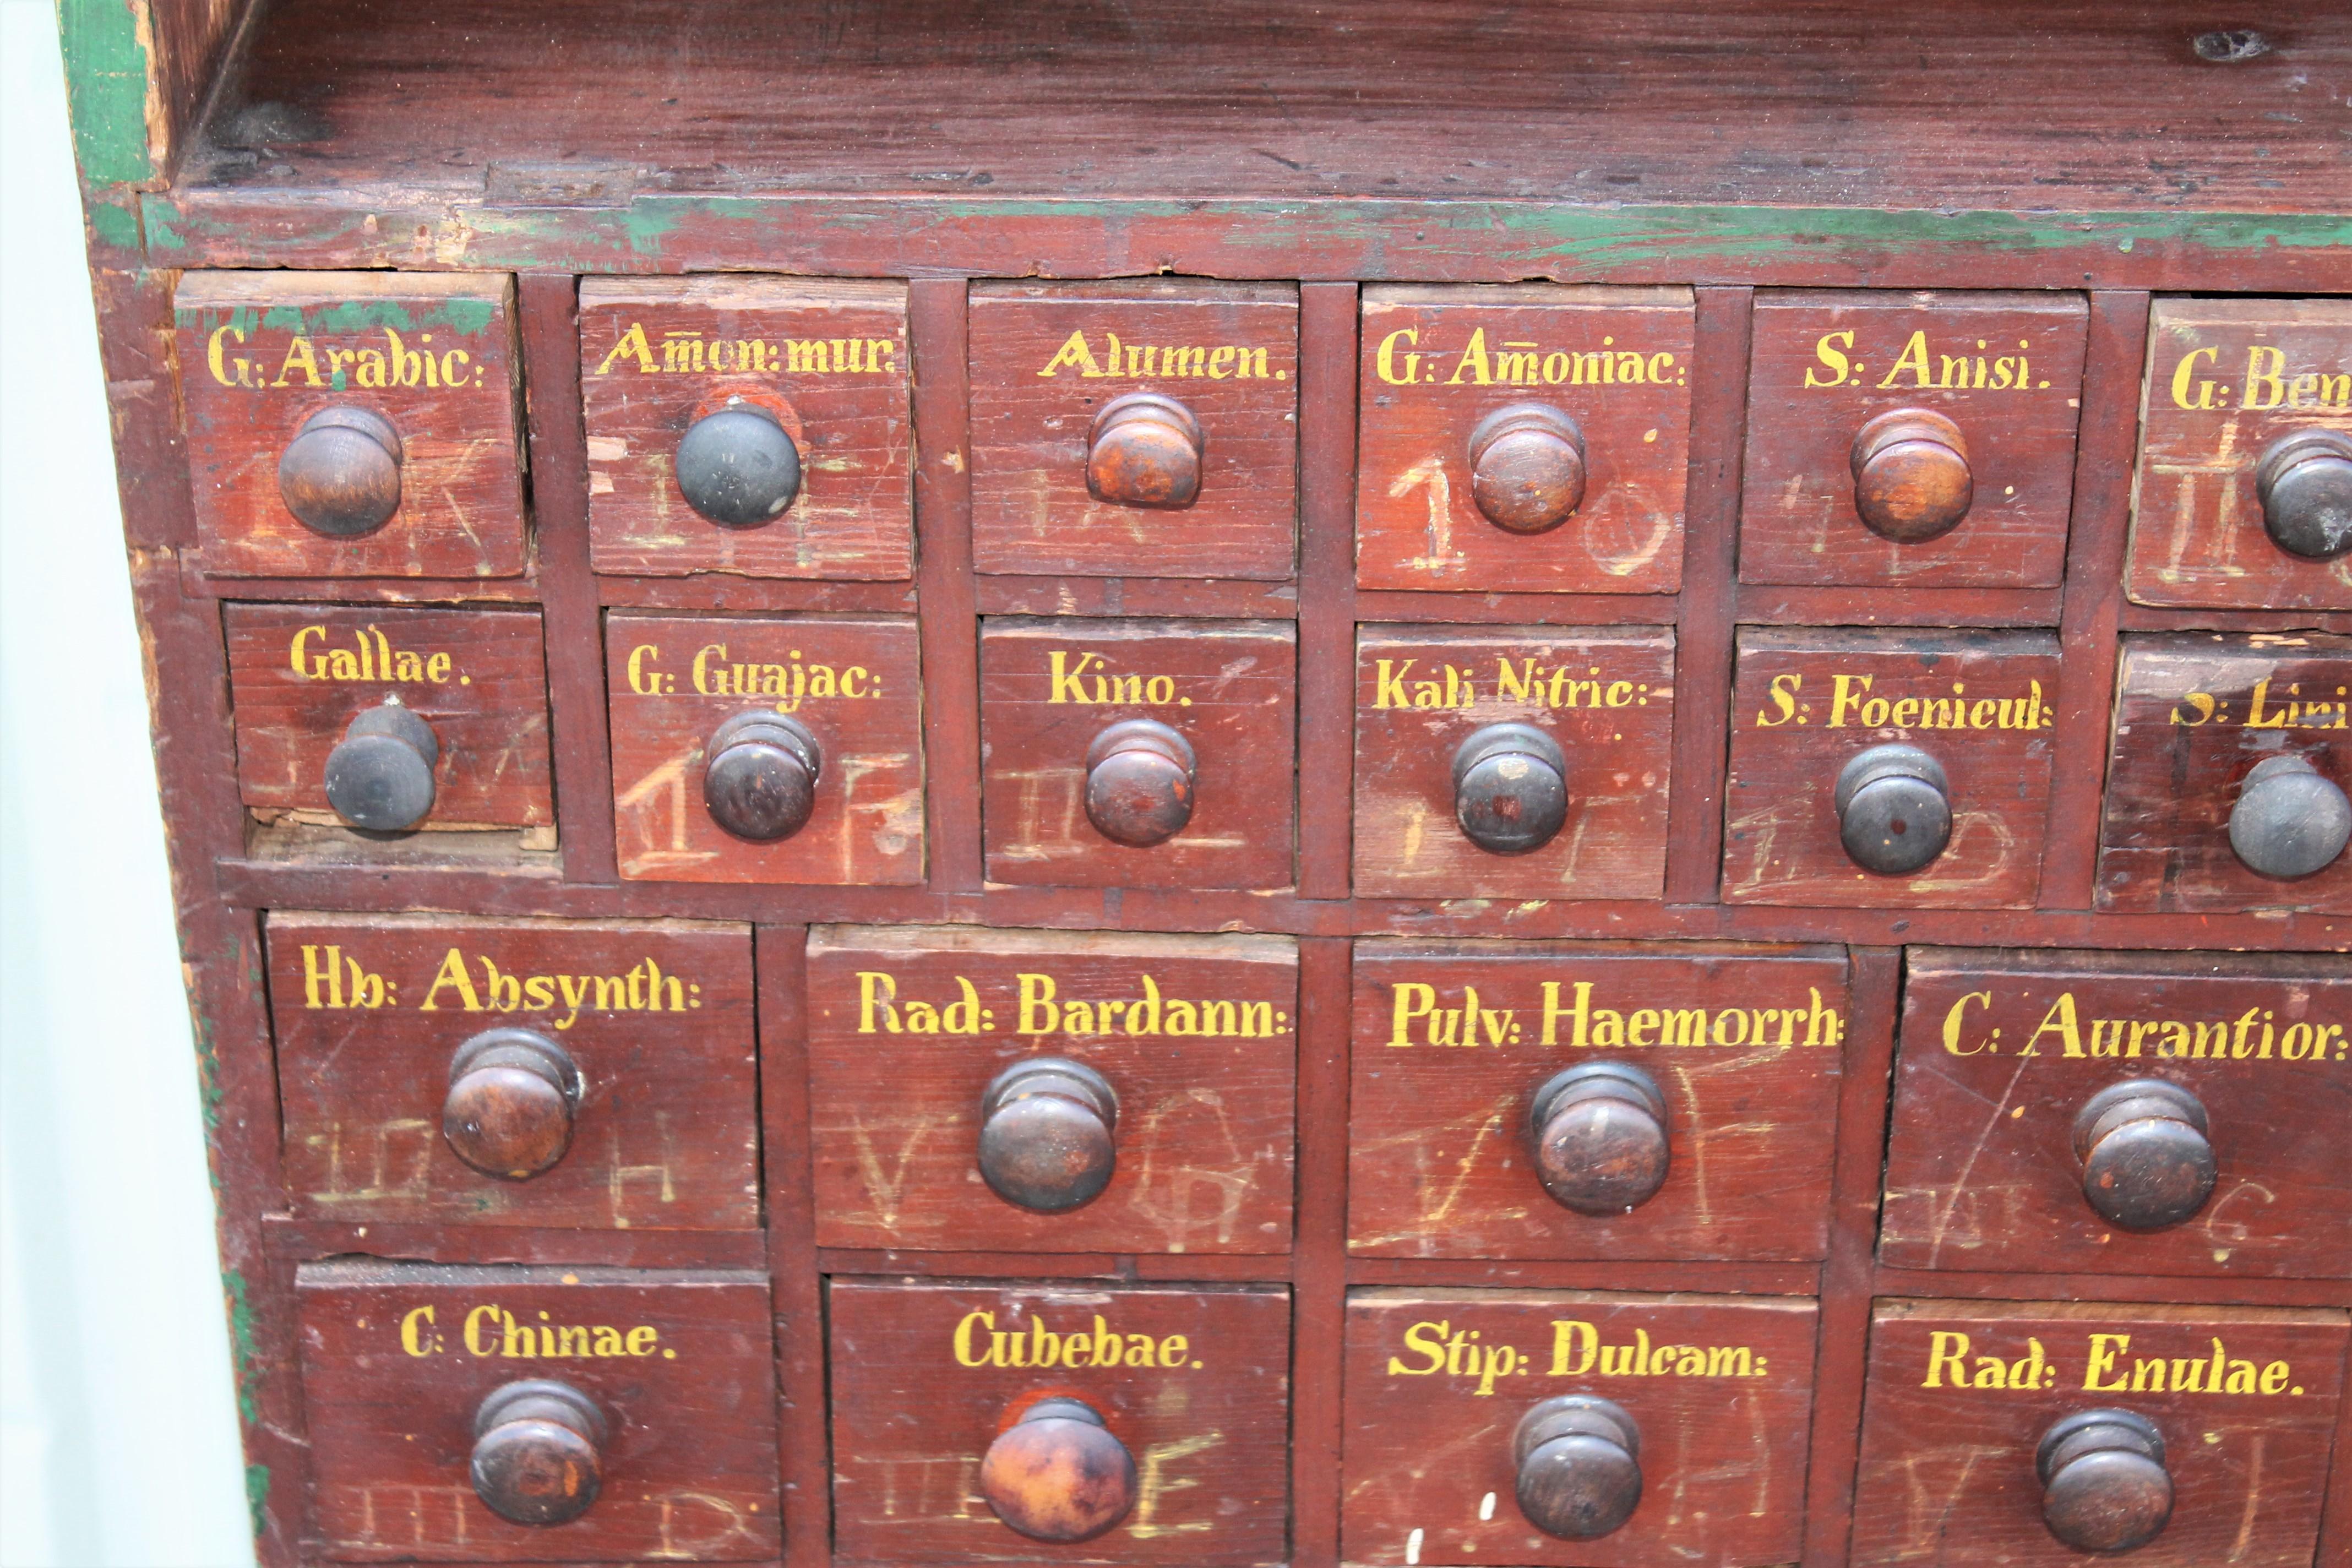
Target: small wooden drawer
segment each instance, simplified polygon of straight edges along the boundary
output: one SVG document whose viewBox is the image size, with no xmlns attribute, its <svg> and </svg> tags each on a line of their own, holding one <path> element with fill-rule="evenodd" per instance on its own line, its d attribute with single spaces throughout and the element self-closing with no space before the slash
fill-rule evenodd
<svg viewBox="0 0 2352 1568">
<path fill-rule="evenodd" d="M 2153 605 L 2352 610 L 2352 536 L 2344 498 L 2352 488 L 2352 300 L 2244 300 L 2169 299 L 2153 306 L 2126 586 L 2131 599 Z"/>
<path fill-rule="evenodd" d="M 1341 1560 L 1379 1568 L 1504 1563 L 1538 1568 L 1757 1568 L 1792 1562 L 1803 1540 L 1804 1485 L 1818 1310 L 1811 1300 L 1386 1289 L 1351 1291 L 1346 1311 Z"/>
<path fill-rule="evenodd" d="M 1294 574 L 1297 470 L 1297 293 L 1290 285 L 1129 280 L 1116 282 L 980 284 L 971 289 L 969 309 L 971 496 L 975 565 L 984 574 L 1285 579 Z"/>
<path fill-rule="evenodd" d="M 1290 938 L 982 931 L 971 928 L 817 928 L 808 946 L 807 1020 L 817 1245 L 847 1248 L 1139 1253 L 1283 1253 L 1291 1238 L 1297 987 L 1297 949 Z"/>
<path fill-rule="evenodd" d="M 1357 571 L 1360 585 L 1379 589 L 1670 594 L 1680 588 L 1696 304 L 1688 289 L 1524 286 L 1388 286 L 1367 289 L 1362 310 Z"/>
<path fill-rule="evenodd" d="M 912 575 L 909 372 L 904 284 L 725 275 L 664 279 L 587 279 L 580 286 L 582 376 L 589 464 L 591 554 L 601 573 L 670 575 L 712 573 L 763 577 L 901 580 Z"/>
<path fill-rule="evenodd" d="M 1755 306 L 1739 549 L 1740 580 L 1765 584 L 2053 588 L 2063 576 L 2086 337 L 2087 308 L 2081 295 L 1798 290 L 1760 294 Z"/>
<path fill-rule="evenodd" d="M 1675 945 L 1365 942 L 1355 949 L 1349 1111 L 1349 1247 L 1355 1256 L 1589 1259 L 1818 1259 L 1825 1254 L 1835 1114 L 1849 1004 L 1843 949 Z"/>
<path fill-rule="evenodd" d="M 181 276 L 173 299 L 201 566 L 212 575 L 275 577 L 405 576 L 448 579 L 519 577 L 527 562 L 510 279 L 502 274 L 188 271 Z"/>
<path fill-rule="evenodd" d="M 269 990 L 283 1109 L 285 1180 L 298 1215 L 330 1220 L 636 1229 L 749 1230 L 760 1226 L 752 980 L 749 927 L 691 922 L 276 913 L 268 918 Z"/>
<path fill-rule="evenodd" d="M 2054 637 L 2025 631 L 1875 631 L 1742 628 L 1737 641 L 1722 895 L 1727 902 L 1871 907 L 2031 907 L 2037 890 L 2053 766 L 2060 657 Z"/>
<path fill-rule="evenodd" d="M 2134 636 L 2124 642 L 2102 819 L 2096 898 L 2100 910 L 2117 912 L 2269 909 L 2352 910 L 2352 856 L 2345 853 L 2346 829 L 2352 826 L 2352 731 L 2346 720 L 2352 691 L 2352 638 L 2316 633 L 2252 635 L 2198 633 Z"/>
<path fill-rule="evenodd" d="M 892 1283 L 837 1279 L 829 1288 L 835 1561 L 895 1564 L 1062 1563 L 1255 1568 L 1287 1557 L 1290 1302 L 1285 1287 L 1108 1288 L 1094 1285 Z"/>
<path fill-rule="evenodd" d="M 2343 1311 L 2084 1303 L 1887 1300 L 1877 1305 L 1871 1336 L 1859 1477 L 1854 1490 L 1851 1561 L 1858 1568 L 1933 1563 L 1956 1568 L 2073 1568 L 2141 1534 L 2170 1510 L 2158 1534 L 2116 1557 L 2139 1568 L 2312 1568 L 2348 1337 Z"/>
<path fill-rule="evenodd" d="M 919 883 L 924 873 L 924 816 L 920 686 L 916 624 L 908 617 L 857 619 L 803 616 L 730 618 L 614 611 L 606 618 L 616 836 L 623 878 L 693 882 L 758 882 L 849 886 Z"/>
<path fill-rule="evenodd" d="M 540 827 L 552 825 L 549 721 L 541 619 L 537 610 L 228 604 L 223 609 L 241 799 L 257 816 L 402 831 L 406 827 Z M 399 827 L 390 826 L 420 804 L 424 812 Z"/>
<path fill-rule="evenodd" d="M 1296 629 L 1288 623 L 1255 621 L 1096 620 L 1004 617 L 983 621 L 980 644 L 986 876 L 994 883 L 1165 888 L 1282 888 L 1293 883 Z"/>
<path fill-rule="evenodd" d="M 1366 625 L 1358 634 L 1353 879 L 1360 896 L 1655 900 L 1663 889 L 1673 715 L 1675 635 L 1671 627 L 1597 628 L 1553 627 L 1454 628 Z"/>
<path fill-rule="evenodd" d="M 765 1276 L 740 1272 L 467 1267 L 344 1260 L 300 1265 L 296 1286 L 318 1551 L 336 1561 L 571 1562 L 772 1559 L 780 1551 L 777 1415 L 770 1289 Z"/>
<path fill-rule="evenodd" d="M 2352 959 L 2326 955 L 1973 952 L 1915 948 L 1908 960 L 1880 1248 L 1885 1262 L 1902 1267 L 2168 1276 L 2352 1277 L 2352 1170 L 2343 1148 L 2352 1126 Z"/>
</svg>

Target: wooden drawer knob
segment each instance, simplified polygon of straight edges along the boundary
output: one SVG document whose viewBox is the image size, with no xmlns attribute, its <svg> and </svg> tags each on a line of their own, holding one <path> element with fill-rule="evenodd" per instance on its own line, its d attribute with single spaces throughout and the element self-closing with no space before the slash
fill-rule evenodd
<svg viewBox="0 0 2352 1568">
<path fill-rule="evenodd" d="M 1883 537 L 1904 543 L 1930 541 L 1950 531 L 1965 518 L 1973 499 L 1973 482 L 1965 443 L 1958 426 L 1946 416 L 1927 410 L 1905 408 L 1883 413 L 1865 423 L 1857 434 L 1850 453 L 1856 511 L 1865 525 Z"/>
<path fill-rule="evenodd" d="M 1038 1401 L 994 1440 L 984 1457 L 981 1472 L 982 1492 L 999 1519 L 1015 1531 L 1034 1540 L 1066 1543 L 1087 1541 L 1117 1526 L 1132 1508 L 1137 1493 L 1137 1471 L 1129 1452 L 1091 1407 L 1076 1399 L 1056 1397 Z"/>
<path fill-rule="evenodd" d="M 442 1116 L 444 1140 L 461 1161 L 480 1173 L 502 1180 L 525 1181 L 556 1165 L 568 1151 L 583 1083 L 576 1065 L 561 1045 L 534 1030 L 499 1026 L 473 1036 L 453 1053 Z"/>
<path fill-rule="evenodd" d="M 606 1419 L 587 1396 L 567 1384 L 550 1380 L 527 1380 L 504 1384 L 485 1397 L 477 1412 L 470 1472 L 473 1489 L 489 1510 L 513 1523 L 535 1526 L 558 1525 L 580 1518 L 596 1501 L 602 1486 L 600 1447 L 607 1436 Z"/>
<path fill-rule="evenodd" d="M 2332 560 L 2352 550 L 2352 434 L 2326 429 L 2305 429 L 2282 437 L 2266 448 L 2256 466 L 2256 489 L 2267 533 L 2282 548 L 2306 560 Z"/>
<path fill-rule="evenodd" d="M 2179 1224 L 2197 1214 L 2208 1199 L 2217 1178 L 2217 1164 L 2209 1139 L 2209 1116 L 2197 1096 L 2183 1087 L 2159 1079 L 2136 1079 L 2114 1084 L 2096 1092 L 2079 1110 L 2073 1125 L 2073 1142 L 2085 1198 L 2109 1223 L 2135 1231 L 2156 1230 Z"/>
<path fill-rule="evenodd" d="M 1506 721 L 1475 731 L 1458 747 L 1452 763 L 1456 821 L 1463 834 L 1480 848 L 1497 855 L 1528 854 L 1549 843 L 1564 825 L 1568 803 L 1565 783 L 1566 756 L 1555 740 L 1541 730 L 1527 724 Z"/>
<path fill-rule="evenodd" d="M 804 826 L 813 811 L 815 787 L 822 773 L 822 752 L 814 735 L 796 719 L 767 710 L 754 710 L 726 719 L 707 740 L 703 792 L 707 812 L 719 826 L 739 837 L 761 843 L 787 838 Z"/>
<path fill-rule="evenodd" d="M 1182 403 L 1161 395 L 1139 392 L 1117 397 L 1097 412 L 1089 428 L 1087 475 L 1088 492 L 1097 500 L 1151 509 L 1189 508 L 1198 496 L 1205 442 L 1201 424 Z"/>
<path fill-rule="evenodd" d="M 1937 858 L 1948 844 L 1952 825 L 1947 774 L 1934 757 L 1913 746 L 1893 743 L 1871 747 L 1853 757 L 1841 771 L 1832 793 L 1843 848 L 1852 861 L 1865 870 L 1883 875 L 1904 875 L 1917 871 Z"/>
<path fill-rule="evenodd" d="M 2305 757 L 2283 753 L 2263 759 L 2246 775 L 2229 817 L 2228 829 L 2231 850 L 2248 868 L 2266 878 L 2289 881 L 2313 875 L 2336 861 L 2352 837 L 2352 799 Z"/>
<path fill-rule="evenodd" d="M 1549 1398 L 1528 1410 L 1514 1433 L 1517 1501 L 1524 1516 L 1542 1532 L 1562 1540 L 1591 1540 L 1621 1529 L 1638 1506 L 1643 1492 L 1638 1429 L 1630 1414 L 1613 1402 L 1595 1396 L 1574 1394 Z"/>
<path fill-rule="evenodd" d="M 363 710 L 350 722 L 341 742 L 330 752 L 323 770 L 324 792 L 332 809 L 353 827 L 371 832 L 395 833 L 410 829 L 428 816 L 436 799 L 435 768 L 441 753 L 437 738 L 429 723 L 393 698 L 382 705 Z"/>
<path fill-rule="evenodd" d="M 741 529 L 764 525 L 787 510 L 797 497 L 802 482 L 801 453 L 780 419 L 767 409 L 738 398 L 695 421 L 679 442 L 676 455 L 676 480 L 689 506 L 704 519 L 724 527 Z"/>
<path fill-rule="evenodd" d="M 1183 735 L 1161 721 L 1134 718 L 1111 724 L 1097 736 L 1087 751 L 1085 804 L 1088 820 L 1104 837 L 1128 847 L 1150 847 L 1174 837 L 1188 825 L 1195 805 L 1196 761 L 1194 750 Z"/>
<path fill-rule="evenodd" d="M 2052 1534 L 2064 1545 L 2084 1552 L 2120 1552 L 2145 1545 L 2162 1533 L 2173 1506 L 2173 1485 L 2166 1466 L 2164 1438 L 2150 1420 L 2123 1410 L 2090 1410 L 2069 1415 L 2051 1426 L 2038 1444 L 2035 1467 L 2043 1488 L 2042 1516 Z"/>
<path fill-rule="evenodd" d="M 1528 1132 L 1534 1168 L 1546 1189 L 1558 1203 L 1578 1214 L 1599 1217 L 1625 1214 L 1657 1194 L 1667 1176 L 1670 1161 L 1665 1100 L 1654 1077 L 1637 1068 L 1612 1062 L 1593 1062 L 1561 1070 L 1538 1087 L 1531 1101 Z"/>
<path fill-rule="evenodd" d="M 980 1168 L 990 1187 L 1007 1202 L 1050 1214 L 1080 1207 L 1099 1194 L 1115 1171 L 1118 1101 L 1108 1080 L 1092 1068 L 1063 1058 L 1042 1058 L 1013 1064 L 996 1076 L 983 1091 L 979 1151 Z"/>
<path fill-rule="evenodd" d="M 1481 514 L 1497 527 L 1513 533 L 1536 534 L 1556 528 L 1576 511 L 1583 498 L 1587 478 L 1585 441 L 1572 417 L 1545 404 L 1511 405 L 1488 415 L 1475 427 L 1468 441 L 1473 499 Z"/>
<path fill-rule="evenodd" d="M 355 537 L 373 531 L 394 516 L 402 498 L 403 444 L 395 428 L 382 416 L 360 407 L 329 407 L 309 416 L 282 453 L 277 476 L 282 500 L 295 518 L 315 532 L 332 537 Z"/>
</svg>

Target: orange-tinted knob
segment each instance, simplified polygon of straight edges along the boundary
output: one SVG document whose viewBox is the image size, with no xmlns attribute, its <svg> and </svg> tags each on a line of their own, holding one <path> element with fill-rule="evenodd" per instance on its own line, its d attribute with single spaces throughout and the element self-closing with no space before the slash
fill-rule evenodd
<svg viewBox="0 0 2352 1568">
<path fill-rule="evenodd" d="M 601 1448 L 608 1433 L 605 1418 L 587 1396 L 567 1384 L 551 1380 L 525 1380 L 501 1385 L 485 1397 L 478 1410 L 469 1469 L 473 1489 L 485 1505 L 503 1519 L 522 1525 L 549 1526 L 570 1522 L 586 1513 L 601 1495 Z"/>
<path fill-rule="evenodd" d="M 1513 533 L 1534 534 L 1556 528 L 1575 512 L 1584 497 L 1587 477 L 1585 441 L 1576 422 L 1564 412 L 1544 404 L 1510 405 L 1486 416 L 1473 430 L 1469 442 L 1473 500 L 1482 515 L 1499 528 Z"/>
<path fill-rule="evenodd" d="M 1014 1531 L 1034 1540 L 1066 1543 L 1090 1540 L 1117 1526 L 1134 1506 L 1138 1475 L 1131 1455 L 1091 1407 L 1074 1398 L 1039 1400 L 993 1441 L 983 1458 L 981 1473 L 982 1492 L 999 1519 Z"/>
<path fill-rule="evenodd" d="M 555 1166 L 568 1151 L 583 1086 L 580 1072 L 564 1047 L 535 1030 L 502 1026 L 481 1032 L 464 1042 L 453 1055 L 442 1117 L 444 1139 L 461 1161 L 478 1173 L 501 1180 L 524 1181 Z"/>
<path fill-rule="evenodd" d="M 1973 499 L 1973 481 L 1964 438 L 1953 420 L 1931 410 L 1906 408 L 1885 412 L 1866 422 L 1856 435 L 1850 455 L 1856 511 L 1864 524 L 1884 537 L 1903 543 L 1923 542 L 1949 531 L 1966 517 Z"/>
<path fill-rule="evenodd" d="M 1160 394 L 1139 392 L 1117 397 L 1097 412 L 1089 429 L 1087 470 L 1088 491 L 1097 500 L 1154 510 L 1190 507 L 1198 497 L 1205 440 L 1201 424 L 1182 403 Z"/>
</svg>

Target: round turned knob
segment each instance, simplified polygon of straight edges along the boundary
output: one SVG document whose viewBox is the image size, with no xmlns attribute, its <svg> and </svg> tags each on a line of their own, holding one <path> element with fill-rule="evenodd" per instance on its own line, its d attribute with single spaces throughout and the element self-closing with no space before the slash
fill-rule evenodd
<svg viewBox="0 0 2352 1568">
<path fill-rule="evenodd" d="M 1473 500 L 1482 515 L 1500 529 L 1520 534 L 1539 533 L 1557 527 L 1576 511 L 1583 498 L 1587 479 L 1585 443 L 1579 426 L 1568 415 L 1549 405 L 1530 403 L 1509 405 L 1486 416 L 1473 430 L 1469 442 Z"/>
<path fill-rule="evenodd" d="M 1833 805 L 1840 821 L 1842 843 L 1849 858 L 1863 869 L 1884 875 L 1905 875 L 1920 869 L 1937 858 L 1948 844 L 1952 825 L 1948 777 L 1939 763 L 1925 752 L 1909 745 L 1890 743 L 1871 747 L 1853 757 L 1843 768 L 1833 789 Z"/>
<path fill-rule="evenodd" d="M 1196 756 L 1185 736 L 1164 723 L 1147 719 L 1132 719 L 1111 724 L 1097 735 L 1087 752 L 1085 805 L 1088 820 L 1104 837 L 1128 847 L 1149 847 L 1172 837 L 1188 825 L 1195 804 Z"/>
<path fill-rule="evenodd" d="M 731 399 L 726 406 L 697 419 L 677 445 L 675 471 L 679 489 L 692 510 L 713 523 L 730 528 L 751 528 L 767 523 L 792 505 L 803 481 L 800 452 L 782 422 L 771 410 L 740 399 Z"/>
<path fill-rule="evenodd" d="M 1543 1082 L 1531 1100 L 1528 1132 L 1534 1167 L 1549 1194 L 1566 1208 L 1588 1216 L 1623 1215 L 1657 1194 L 1668 1174 L 1670 1157 L 1664 1099 L 1654 1078 L 1637 1067 L 1596 1061 L 1562 1070 Z"/>
<path fill-rule="evenodd" d="M 562 1524 L 579 1518 L 596 1501 L 602 1485 L 600 1449 L 608 1431 L 605 1418 L 586 1395 L 564 1383 L 548 1380 L 527 1380 L 504 1384 L 485 1397 L 477 1412 L 469 1475 L 474 1489 L 486 1507 L 513 1523 L 539 1526 Z"/>
<path fill-rule="evenodd" d="M 1964 519 L 1972 501 L 1973 483 L 1964 439 L 1957 425 L 1945 416 L 1926 409 L 1899 409 L 1878 415 L 1861 426 L 1850 451 L 1856 511 L 1865 525 L 1882 536 L 1902 543 L 1927 542 L 1948 531 Z"/>
<path fill-rule="evenodd" d="M 2246 867 L 2263 877 L 2288 880 L 2311 876 L 2336 862 L 2352 838 L 2352 798 L 2302 755 L 2282 754 L 2263 759 L 2247 774 L 2229 817 L 2229 837 L 2232 850 Z"/>
<path fill-rule="evenodd" d="M 309 416 L 281 455 L 278 474 L 280 495 L 291 514 L 313 531 L 333 537 L 353 537 L 372 532 L 393 518 L 401 501 L 403 447 L 399 434 L 388 420 L 368 409 L 331 406 Z"/>
<path fill-rule="evenodd" d="M 2130 1230 L 2153 1230 L 2177 1225 L 2195 1215 L 2206 1202 L 2217 1179 L 2217 1164 L 2208 1136 L 2208 1114 L 2195 1094 L 2178 1085 L 2158 1079 L 2133 1079 L 2102 1089 L 2082 1106 L 2073 1125 L 2073 1142 L 2085 1198 L 2108 1222 Z"/>
<path fill-rule="evenodd" d="M 583 1082 L 576 1066 L 562 1047 L 536 1031 L 518 1027 L 497 1027 L 479 1033 L 461 1044 L 452 1057 L 442 1117 L 444 1139 L 460 1160 L 479 1173 L 504 1180 L 524 1181 L 554 1166 L 568 1151 Z"/>
<path fill-rule="evenodd" d="M 1089 428 L 1087 475 L 1089 494 L 1097 500 L 1153 509 L 1181 509 L 1193 504 L 1199 490 L 1204 436 L 1198 420 L 1182 403 L 1159 394 L 1138 392 L 1117 397 L 1097 412 Z"/>
<path fill-rule="evenodd" d="M 1518 1422 L 1514 1437 L 1517 1500 L 1525 1518 L 1545 1533 L 1563 1540 L 1589 1540 L 1609 1534 L 1625 1524 L 1643 1496 L 1638 1429 L 1630 1414 L 1613 1402 L 1595 1396 L 1576 1394 L 1549 1398 L 1530 1408 Z"/>
<path fill-rule="evenodd" d="M 341 740 L 329 753 L 323 772 L 324 792 L 333 810 L 354 827 L 372 832 L 394 833 L 412 828 L 431 812 L 436 797 L 435 768 L 441 753 L 436 735 L 425 720 L 390 698 L 383 705 L 363 710 L 350 722 Z"/>
<path fill-rule="evenodd" d="M 2173 1505 L 2173 1485 L 2165 1463 L 2165 1444 L 2159 1430 L 2146 1417 L 2123 1410 L 2091 1410 L 2067 1415 L 2049 1428 L 2037 1446 L 2036 1469 L 2043 1488 L 2042 1515 L 2050 1532 L 2065 1546 L 2085 1552 L 2121 1552 L 2149 1543 L 2166 1528 Z"/>
<path fill-rule="evenodd" d="M 1540 848 L 1556 836 L 1565 823 L 1568 801 L 1565 784 L 1566 758 L 1559 745 L 1547 732 L 1528 724 L 1507 722 L 1486 726 L 1471 733 L 1458 747 L 1452 763 L 1456 821 L 1465 836 L 1482 849 L 1500 855 L 1525 854 Z"/>
<path fill-rule="evenodd" d="M 1034 1540 L 1067 1543 L 1091 1540 L 1118 1524 L 1132 1508 L 1137 1493 L 1137 1470 L 1127 1447 L 1108 1430 L 1100 1415 L 1079 1400 L 1055 1397 L 1038 1401 L 992 1443 L 981 1466 L 981 1489 L 993 1512 L 1012 1530 Z"/>
<path fill-rule="evenodd" d="M 1009 1202 L 1034 1211 L 1055 1213 L 1080 1207 L 1100 1194 L 1115 1170 L 1118 1102 L 1109 1082 L 1092 1068 L 1063 1058 L 1041 1058 L 1017 1063 L 997 1075 L 983 1091 L 978 1159 L 989 1187 Z"/>
<path fill-rule="evenodd" d="M 2302 558 L 2330 561 L 2352 550 L 2352 435 L 2334 430 L 2306 429 L 2285 435 L 2268 447 L 2256 466 L 2256 489 L 2267 533 L 2282 548 Z"/>
<path fill-rule="evenodd" d="M 761 842 L 786 839 L 806 825 L 814 805 L 814 790 L 822 772 L 822 752 L 813 733 L 797 720 L 768 710 L 755 710 L 732 716 L 718 726 L 707 742 L 703 792 L 707 812 L 717 824 L 738 837 Z"/>
</svg>

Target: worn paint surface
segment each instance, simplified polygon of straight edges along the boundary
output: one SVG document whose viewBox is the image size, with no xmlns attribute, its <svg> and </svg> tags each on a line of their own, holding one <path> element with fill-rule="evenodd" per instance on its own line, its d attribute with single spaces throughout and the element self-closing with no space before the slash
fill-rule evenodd
<svg viewBox="0 0 2352 1568">
<path fill-rule="evenodd" d="M 59 0 L 59 23 L 66 61 L 68 91 L 76 155 L 85 189 L 141 181 L 152 175 L 159 160 L 150 134 L 151 42 L 142 11 L 130 0 Z"/>
</svg>

